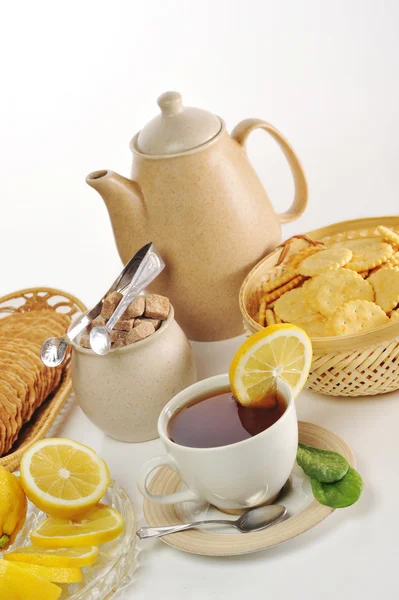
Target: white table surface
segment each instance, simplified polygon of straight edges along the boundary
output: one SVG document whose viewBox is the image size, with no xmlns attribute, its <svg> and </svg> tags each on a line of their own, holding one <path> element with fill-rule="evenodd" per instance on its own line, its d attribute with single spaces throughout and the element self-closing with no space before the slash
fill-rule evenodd
<svg viewBox="0 0 399 600">
<path fill-rule="evenodd" d="M 263 598 L 302 600 L 348 600 L 377 597 L 384 588 L 384 599 L 396 598 L 398 517 L 396 501 L 399 489 L 396 462 L 398 451 L 399 393 L 372 398 L 354 399 L 331 398 L 304 390 L 297 401 L 299 419 L 313 422 L 331 429 L 346 439 L 355 452 L 359 469 L 365 481 L 365 490 L 358 504 L 338 511 L 310 531 L 278 547 L 251 555 L 223 558 L 202 557 L 183 553 L 157 540 L 141 541 L 140 565 L 133 586 L 118 595 L 118 600 L 143 600 L 152 599 L 179 600 Z M 137 444 L 119 443 L 106 436 L 90 422 L 75 403 L 59 433 L 92 446 L 107 460 L 113 477 L 124 486 L 134 501 L 139 515 L 142 516 L 142 498 L 135 485 L 135 475 L 143 462 L 163 451 L 160 440 Z M 192 344 L 201 376 L 225 372 L 235 349 L 243 337 L 223 342 Z"/>
</svg>

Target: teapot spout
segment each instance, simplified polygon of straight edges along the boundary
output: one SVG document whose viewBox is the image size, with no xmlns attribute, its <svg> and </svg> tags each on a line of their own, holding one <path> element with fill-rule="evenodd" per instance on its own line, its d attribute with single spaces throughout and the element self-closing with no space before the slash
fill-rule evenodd
<svg viewBox="0 0 399 600">
<path fill-rule="evenodd" d="M 149 241 L 147 237 L 147 214 L 144 196 L 140 186 L 136 181 L 128 179 L 110 170 L 100 170 L 90 173 L 86 178 L 86 183 L 96 190 L 102 197 L 105 203 L 110 217 L 119 254 L 125 265 L 137 250 Z"/>
</svg>

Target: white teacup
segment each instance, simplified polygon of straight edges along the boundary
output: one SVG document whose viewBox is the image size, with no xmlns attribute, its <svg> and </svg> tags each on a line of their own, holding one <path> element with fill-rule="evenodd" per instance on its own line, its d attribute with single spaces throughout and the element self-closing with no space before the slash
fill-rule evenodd
<svg viewBox="0 0 399 600">
<path fill-rule="evenodd" d="M 229 445 L 211 448 L 197 448 L 182 446 L 172 441 L 168 435 L 168 424 L 172 417 L 183 407 L 198 399 L 230 391 L 229 377 L 225 373 L 196 383 L 177 394 L 163 409 L 158 419 L 158 432 L 168 454 L 151 459 L 144 464 L 138 477 L 137 484 L 142 494 L 154 502 L 164 504 L 205 500 L 223 510 L 234 510 L 252 507 L 272 501 L 278 494 L 290 476 L 296 457 L 298 441 L 298 426 L 295 405 L 291 390 L 284 381 L 279 380 L 278 389 L 287 404 L 286 412 L 272 426 L 251 438 Z M 164 465 L 178 472 L 189 489 L 166 495 L 153 495 L 147 487 L 148 478 L 152 471 Z"/>
</svg>

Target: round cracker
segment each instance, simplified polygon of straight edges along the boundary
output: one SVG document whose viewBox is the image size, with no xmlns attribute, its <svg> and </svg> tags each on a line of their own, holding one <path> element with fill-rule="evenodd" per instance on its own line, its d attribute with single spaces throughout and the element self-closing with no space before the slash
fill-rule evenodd
<svg viewBox="0 0 399 600">
<path fill-rule="evenodd" d="M 331 248 L 344 247 L 351 250 L 353 254 L 352 258 L 349 263 L 345 264 L 346 268 L 359 272 L 372 269 L 386 262 L 389 257 L 393 254 L 393 249 L 391 245 L 374 238 L 359 238 L 336 243 Z"/>
<path fill-rule="evenodd" d="M 333 315 L 327 320 L 326 329 L 329 334 L 339 336 L 352 334 L 366 331 L 380 326 L 385 324 L 390 321 L 382 308 L 373 302 L 365 300 L 350 300 L 339 307 Z"/>
<path fill-rule="evenodd" d="M 296 288 L 286 293 L 277 300 L 274 305 L 274 311 L 277 317 L 278 317 L 285 322 L 296 323 L 299 321 L 305 321 L 313 317 L 318 314 L 307 302 L 304 293 L 303 288 Z"/>
<path fill-rule="evenodd" d="M 287 264 L 287 268 L 291 270 L 296 271 L 300 263 L 307 257 L 320 251 L 322 249 L 318 246 L 315 245 L 311 245 L 301 249 L 299 252 L 294 254 Z"/>
<path fill-rule="evenodd" d="M 368 279 L 375 292 L 375 302 L 386 312 L 390 312 L 399 302 L 399 267 L 392 267 L 394 268 L 381 269 L 373 273 Z"/>
<path fill-rule="evenodd" d="M 350 300 L 355 299 L 374 301 L 374 291 L 371 285 L 357 273 L 348 269 L 339 269 L 334 271 L 328 271 L 309 280 L 303 285 L 304 294 L 307 301 L 314 309 L 326 317 L 330 317 L 341 305 Z"/>
<path fill-rule="evenodd" d="M 326 328 L 326 324 L 327 320 L 323 315 L 319 314 L 315 314 L 314 316 L 308 319 L 302 321 L 298 320 L 294 324 L 298 326 L 305 330 L 309 337 L 323 337 L 327 336 Z"/>
<path fill-rule="evenodd" d="M 9 373 L 12 373 L 22 381 L 26 387 L 27 392 L 26 394 L 25 401 L 22 405 L 22 417 L 24 423 L 26 421 L 25 416 L 31 406 L 35 404 L 36 400 L 35 380 L 35 376 L 33 372 L 25 366 L 22 366 L 21 363 L 7 357 L 3 356 L 0 351 L 0 371 L 5 370 Z"/>
<path fill-rule="evenodd" d="M 349 263 L 352 258 L 352 251 L 346 248 L 337 247 L 333 247 L 328 249 L 323 250 L 304 259 L 298 267 L 298 271 L 301 275 L 306 276 L 313 277 L 330 270 L 335 270 Z"/>
</svg>

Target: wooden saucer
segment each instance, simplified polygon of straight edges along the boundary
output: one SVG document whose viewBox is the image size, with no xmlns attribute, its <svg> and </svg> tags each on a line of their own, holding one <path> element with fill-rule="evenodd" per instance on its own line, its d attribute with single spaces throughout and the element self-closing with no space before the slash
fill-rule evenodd
<svg viewBox="0 0 399 600">
<path fill-rule="evenodd" d="M 183 551 L 196 554 L 212 556 L 229 556 L 255 552 L 263 550 L 279 544 L 299 535 L 317 524 L 332 513 L 334 509 L 320 504 L 314 499 L 301 510 L 284 521 L 262 531 L 247 534 L 215 533 L 208 530 L 195 529 L 173 534 L 167 535 L 160 539 L 167 544 Z M 333 432 L 320 426 L 305 422 L 299 422 L 299 441 L 307 445 L 335 451 L 344 456 L 352 467 L 355 467 L 355 458 L 351 449 L 343 439 Z M 144 504 L 144 515 L 149 526 L 173 525 L 186 522 L 182 517 L 181 506 L 172 504 L 168 505 L 157 504 L 145 499 Z M 153 494 L 162 495 L 173 493 L 179 490 L 183 483 L 178 474 L 167 467 L 161 467 L 153 478 L 149 487 Z M 303 480 L 309 482 L 307 476 L 300 470 L 303 475 Z M 224 518 L 221 512 L 219 518 Z"/>
</svg>

